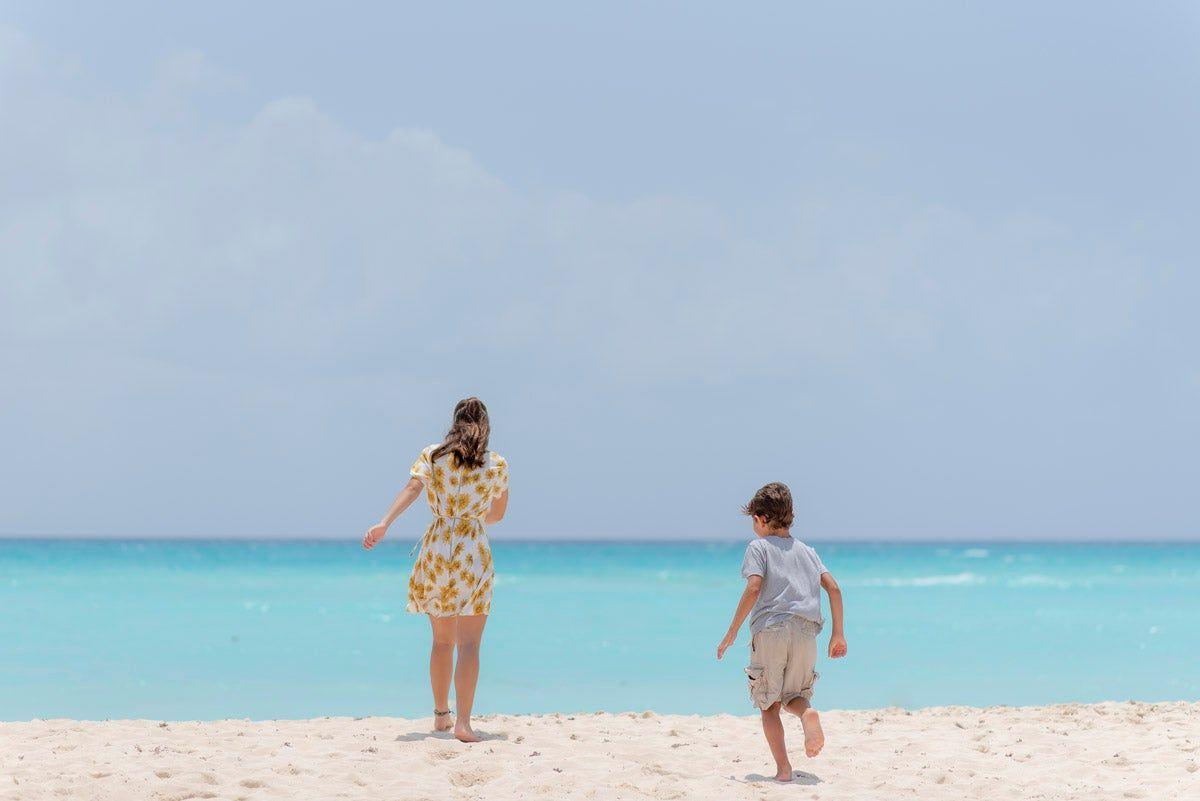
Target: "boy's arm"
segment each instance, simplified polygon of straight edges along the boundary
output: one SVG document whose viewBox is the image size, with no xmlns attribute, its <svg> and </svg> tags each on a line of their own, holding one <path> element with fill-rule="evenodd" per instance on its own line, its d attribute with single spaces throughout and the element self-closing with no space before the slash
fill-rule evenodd
<svg viewBox="0 0 1200 801">
<path fill-rule="evenodd" d="M 752 575 L 748 577 L 746 587 L 741 597 L 728 630 L 717 648 L 717 658 L 721 659 L 726 650 L 731 646 L 736 639 L 737 633 L 756 602 L 761 591 L 762 581 L 762 575 Z"/>
<path fill-rule="evenodd" d="M 823 572 L 820 579 L 821 585 L 826 591 L 829 597 L 832 622 L 832 630 L 828 650 L 829 657 L 834 658 L 844 657 L 849 650 L 844 635 L 843 623 L 844 621 L 842 595 L 839 586 L 830 572 Z"/>
</svg>

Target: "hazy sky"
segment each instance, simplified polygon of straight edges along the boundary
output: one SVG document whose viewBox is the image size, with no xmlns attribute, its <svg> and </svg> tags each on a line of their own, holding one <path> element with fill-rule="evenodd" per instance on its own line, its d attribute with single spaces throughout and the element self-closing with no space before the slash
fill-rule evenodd
<svg viewBox="0 0 1200 801">
<path fill-rule="evenodd" d="M 1162 538 L 1200 535 L 1195 489 L 1200 448 L 1200 200 L 1200 13 L 1192 3 L 618 4 L 501 4 L 0 3 L 0 534 L 357 536 L 383 513 L 419 448 L 440 438 L 457 398 L 478 393 L 493 410 L 493 443 L 512 463 L 513 503 L 496 537 L 748 537 L 738 506 L 764 481 L 785 480 L 799 499 L 799 532 L 815 538 Z M 427 514 L 421 510 L 396 525 L 397 537 L 415 538 Z"/>
</svg>

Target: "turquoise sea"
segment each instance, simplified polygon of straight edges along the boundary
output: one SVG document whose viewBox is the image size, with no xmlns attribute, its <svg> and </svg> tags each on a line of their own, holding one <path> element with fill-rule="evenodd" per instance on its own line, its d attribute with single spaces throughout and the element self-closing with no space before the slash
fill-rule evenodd
<svg viewBox="0 0 1200 801">
<path fill-rule="evenodd" d="M 430 708 L 427 682 L 428 622 L 403 611 L 409 544 L 388 542 L 369 554 L 355 542 L 0 540 L 0 715 L 3 719 L 140 717 L 160 719 L 295 718 L 331 715 L 427 715 Z M 821 663 L 816 702 L 824 708 L 943 705 L 1035 704 L 1066 701 L 1200 699 L 1200 544 L 814 544 L 844 588 L 850 657 Z M 481 713 L 652 709 L 676 713 L 750 713 L 743 682 L 746 633 L 722 663 L 713 654 L 743 585 L 738 574 L 744 543 L 524 543 L 494 542 L 498 578 L 494 610 L 486 634 L 478 708 Z"/>
</svg>

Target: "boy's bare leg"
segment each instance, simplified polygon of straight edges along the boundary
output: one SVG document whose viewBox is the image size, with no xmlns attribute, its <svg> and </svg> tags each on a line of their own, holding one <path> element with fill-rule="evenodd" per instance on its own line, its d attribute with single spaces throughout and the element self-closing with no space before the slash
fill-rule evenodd
<svg viewBox="0 0 1200 801">
<path fill-rule="evenodd" d="M 776 703 L 761 711 L 762 727 L 777 768 L 775 780 L 785 782 L 792 781 L 792 767 L 787 755 L 784 730 L 780 715 L 780 703 Z"/>
<path fill-rule="evenodd" d="M 449 710 L 448 696 L 453 673 L 454 651 L 458 618 L 454 616 L 438 617 L 429 615 L 433 639 L 430 658 L 430 678 L 434 704 L 434 731 L 446 731 L 453 728 L 454 722 L 450 715 L 437 715 L 436 712 Z"/>
<path fill-rule="evenodd" d="M 477 742 L 481 740 L 471 729 L 471 715 L 479 670 L 480 645 L 487 616 L 483 615 L 460 616 L 457 632 L 457 663 L 454 676 L 457 710 L 457 718 L 454 729 L 456 738 L 464 742 Z"/>
<path fill-rule="evenodd" d="M 823 748 L 824 742 L 823 730 L 820 723 L 819 715 L 816 710 L 812 708 L 808 700 L 804 698 L 796 698 L 787 705 L 786 710 L 801 718 L 802 725 L 805 736 L 805 747 L 806 755 L 811 758 L 817 756 Z"/>
</svg>

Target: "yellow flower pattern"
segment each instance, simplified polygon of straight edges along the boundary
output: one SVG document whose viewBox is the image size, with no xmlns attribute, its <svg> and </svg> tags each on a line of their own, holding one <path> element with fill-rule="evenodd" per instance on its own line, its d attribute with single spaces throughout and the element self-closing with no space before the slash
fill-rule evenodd
<svg viewBox="0 0 1200 801">
<path fill-rule="evenodd" d="M 424 483 L 429 504 L 434 516 L 423 538 L 421 550 L 411 571 L 408 588 L 408 611 L 436 616 L 471 615 L 490 614 L 494 572 L 491 553 L 482 519 L 495 499 L 508 488 L 508 468 L 504 458 L 490 451 L 481 468 L 456 467 L 450 455 L 443 455 L 435 463 L 430 460 L 436 444 L 423 449 L 409 473 Z"/>
</svg>

